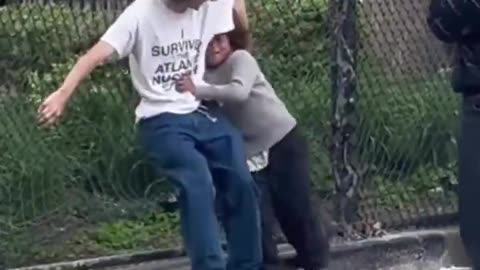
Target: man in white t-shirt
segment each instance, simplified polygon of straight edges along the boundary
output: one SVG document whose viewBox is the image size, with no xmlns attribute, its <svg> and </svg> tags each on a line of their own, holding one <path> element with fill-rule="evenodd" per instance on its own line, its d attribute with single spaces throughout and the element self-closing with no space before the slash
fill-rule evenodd
<svg viewBox="0 0 480 270">
<path fill-rule="evenodd" d="M 113 57 L 118 58 L 129 57 L 132 82 L 141 99 L 135 111 L 141 143 L 156 169 L 166 174 L 177 190 L 182 223 L 182 234 L 194 270 L 218 270 L 227 268 L 236 270 L 259 269 L 262 260 L 258 209 L 254 183 L 247 168 L 241 135 L 219 112 L 206 109 L 192 94 L 176 91 L 176 80 L 187 74 L 198 84 L 202 84 L 205 65 L 205 53 L 208 42 L 216 34 L 233 30 L 232 14 L 235 0 L 135 0 L 110 27 L 98 43 L 79 59 L 64 81 L 60 88 L 48 96 L 39 108 L 39 121 L 46 125 L 55 123 L 63 113 L 68 102 L 78 86 L 95 68 Z M 219 227 L 214 211 L 215 192 L 222 194 L 223 208 L 228 210 L 224 222 L 228 242 L 229 262 L 227 267 L 221 248 Z"/>
</svg>

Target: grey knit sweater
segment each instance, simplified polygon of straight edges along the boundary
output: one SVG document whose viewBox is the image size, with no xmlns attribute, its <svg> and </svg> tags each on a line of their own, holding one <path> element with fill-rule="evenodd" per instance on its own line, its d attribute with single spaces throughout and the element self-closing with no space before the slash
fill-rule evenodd
<svg viewBox="0 0 480 270">
<path fill-rule="evenodd" d="M 296 126 L 296 120 L 289 112 L 283 102 L 279 99 L 271 85 L 266 79 L 261 70 L 257 62 L 249 52 L 242 50 L 236 50 L 219 68 L 208 70 L 205 74 L 205 81 L 209 84 L 201 86 L 197 86 L 196 93 L 197 98 L 208 100 L 216 100 L 223 104 L 222 109 L 233 124 L 241 130 L 246 146 L 246 155 L 250 157 L 270 148 L 278 142 Z"/>
</svg>

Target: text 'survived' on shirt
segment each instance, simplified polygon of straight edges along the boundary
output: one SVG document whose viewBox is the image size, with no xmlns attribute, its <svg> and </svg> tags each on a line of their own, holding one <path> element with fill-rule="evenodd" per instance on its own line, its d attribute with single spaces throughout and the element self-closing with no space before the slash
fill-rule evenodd
<svg viewBox="0 0 480 270">
<path fill-rule="evenodd" d="M 206 1 L 198 10 L 190 9 L 183 13 L 177 13 L 169 9 L 166 5 L 165 0 L 137 0 L 132 3 L 126 9 L 110 27 L 101 39 L 112 46 L 116 51 L 118 58 L 129 57 L 130 70 L 133 84 L 142 99 L 136 109 L 136 116 L 137 120 L 157 115 L 166 112 L 181 114 L 192 112 L 198 108 L 199 102 L 191 93 L 181 93 L 176 91 L 175 80 L 186 74 L 191 74 L 195 84 L 202 85 L 205 68 L 205 55 L 207 44 L 214 35 L 230 31 L 234 27 L 232 18 L 233 0 Z"/>
</svg>

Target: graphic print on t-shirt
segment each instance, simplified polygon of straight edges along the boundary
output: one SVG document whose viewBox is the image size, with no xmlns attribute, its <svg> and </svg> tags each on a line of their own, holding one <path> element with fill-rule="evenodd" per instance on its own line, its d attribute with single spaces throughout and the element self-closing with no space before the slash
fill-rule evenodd
<svg viewBox="0 0 480 270">
<path fill-rule="evenodd" d="M 192 75 L 197 74 L 200 51 L 202 43 L 200 39 L 184 39 L 183 28 L 181 34 L 181 40 L 162 46 L 152 46 L 151 50 L 151 54 L 154 60 L 157 59 L 159 60 L 152 79 L 152 85 L 160 85 L 166 91 L 170 91 L 175 89 L 175 81 L 185 75 Z"/>
</svg>

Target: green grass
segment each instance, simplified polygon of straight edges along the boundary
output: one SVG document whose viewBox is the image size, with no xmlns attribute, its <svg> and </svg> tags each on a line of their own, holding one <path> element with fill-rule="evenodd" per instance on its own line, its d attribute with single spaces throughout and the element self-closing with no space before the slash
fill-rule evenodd
<svg viewBox="0 0 480 270">
<path fill-rule="evenodd" d="M 86 219 L 73 216 L 62 216 L 62 220 L 44 222 L 40 225 L 32 226 L 28 229 L 4 238 L 0 247 L 5 258 L 5 264 L 11 267 L 48 263 L 52 262 L 121 254 L 134 251 L 173 248 L 181 247 L 181 240 L 179 236 L 179 214 L 155 211 L 144 211 L 135 217 L 119 217 L 108 222 L 90 222 Z"/>
</svg>

